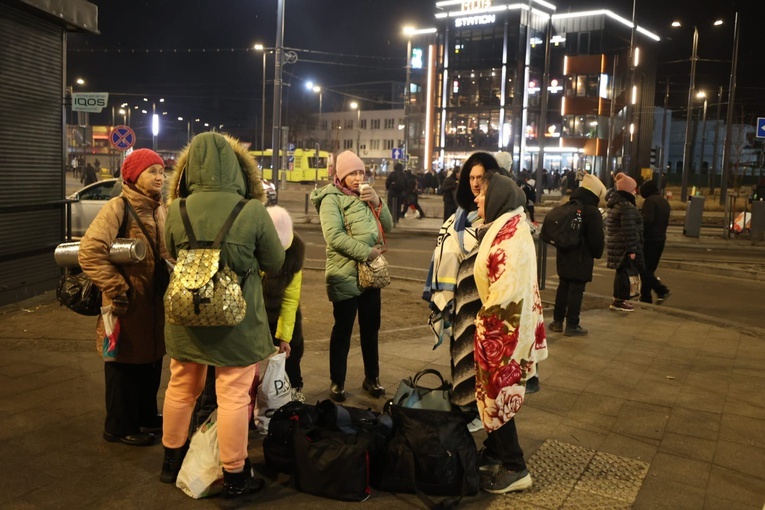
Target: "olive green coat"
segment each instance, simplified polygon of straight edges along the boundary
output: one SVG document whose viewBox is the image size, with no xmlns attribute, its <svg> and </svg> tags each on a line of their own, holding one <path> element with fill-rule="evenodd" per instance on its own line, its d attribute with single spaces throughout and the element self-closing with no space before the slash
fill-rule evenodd
<svg viewBox="0 0 765 510">
<path fill-rule="evenodd" d="M 366 261 L 374 245 L 383 244 L 375 214 L 367 203 L 361 201 L 358 197 L 346 195 L 332 183 L 312 192 L 311 200 L 318 212 L 326 245 L 326 267 L 325 276 L 328 296 L 331 302 L 343 301 L 360 295 L 365 290 L 358 286 L 357 261 Z M 379 220 L 386 233 L 390 231 L 393 225 L 392 216 L 384 202 L 380 199 Z"/>
<path fill-rule="evenodd" d="M 217 366 L 248 366 L 269 357 L 274 351 L 263 300 L 260 271 L 279 271 L 284 259 L 284 251 L 272 221 L 262 202 L 263 191 L 255 163 L 235 139 L 211 132 L 197 135 L 179 157 L 166 224 L 165 236 L 168 249 L 175 258 L 179 249 L 188 248 L 188 239 L 181 219 L 179 201 L 173 199 L 186 197 L 187 210 L 194 233 L 199 242 L 212 242 L 236 204 L 243 198 L 252 198 L 242 210 L 228 233 L 222 246 L 222 260 L 242 278 L 250 269 L 251 273 L 244 281 L 242 288 L 247 307 L 245 318 L 239 325 L 231 327 L 186 327 L 166 323 L 165 334 L 167 352 L 173 359 Z"/>
</svg>

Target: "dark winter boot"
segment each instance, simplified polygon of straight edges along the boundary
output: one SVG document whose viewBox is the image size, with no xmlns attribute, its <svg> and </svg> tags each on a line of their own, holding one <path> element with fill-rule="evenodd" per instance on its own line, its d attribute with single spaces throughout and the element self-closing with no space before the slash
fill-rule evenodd
<svg viewBox="0 0 765 510">
<path fill-rule="evenodd" d="M 180 448 L 164 448 L 164 457 L 160 479 L 164 483 L 175 483 L 182 465 L 184 459 L 189 448 L 189 440 Z"/>
<path fill-rule="evenodd" d="M 224 485 L 221 499 L 219 506 L 226 509 L 235 508 L 245 505 L 255 500 L 262 494 L 262 490 L 265 485 L 264 479 L 254 477 L 249 459 L 246 459 L 243 471 L 238 473 L 233 473 L 223 470 L 224 480 Z"/>
</svg>

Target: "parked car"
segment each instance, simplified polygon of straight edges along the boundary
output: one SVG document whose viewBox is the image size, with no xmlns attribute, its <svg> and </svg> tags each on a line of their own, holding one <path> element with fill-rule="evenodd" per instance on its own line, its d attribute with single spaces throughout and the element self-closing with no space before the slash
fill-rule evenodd
<svg viewBox="0 0 765 510">
<path fill-rule="evenodd" d="M 113 191 L 119 180 L 115 178 L 95 182 L 66 197 L 71 200 L 76 200 L 71 206 L 72 219 L 71 230 L 72 237 L 82 237 L 87 229 L 103 206 L 111 197 Z"/>
<path fill-rule="evenodd" d="M 86 186 L 66 198 L 77 201 L 71 204 L 72 214 L 72 229 L 71 236 L 76 237 L 82 237 L 87 229 L 103 206 L 111 198 L 120 195 L 122 187 L 122 179 L 110 178 Z M 268 205 L 276 204 L 276 190 L 274 184 L 264 178 L 262 182 Z M 163 190 L 164 195 L 167 190 Z"/>
</svg>

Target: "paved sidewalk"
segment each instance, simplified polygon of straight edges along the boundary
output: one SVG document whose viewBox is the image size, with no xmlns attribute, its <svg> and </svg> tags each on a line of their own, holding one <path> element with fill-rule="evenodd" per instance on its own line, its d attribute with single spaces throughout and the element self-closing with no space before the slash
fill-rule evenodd
<svg viewBox="0 0 765 510">
<path fill-rule="evenodd" d="M 583 325 L 591 331 L 588 337 L 572 339 L 550 332 L 550 358 L 541 365 L 541 392 L 529 396 L 517 419 L 521 441 L 536 483 L 530 492 L 496 498 L 485 493 L 465 500 L 465 508 L 636 508 L 701 509 L 762 508 L 765 497 L 765 336 L 759 331 L 706 321 L 689 314 L 645 305 L 629 315 L 598 309 L 583 313 Z M 0 309 L 0 459 L 0 508 L 46 508 L 213 508 L 216 500 L 193 501 L 173 487 L 157 482 L 162 447 L 131 448 L 101 440 L 103 416 L 103 366 L 92 346 L 93 318 L 77 316 L 58 306 L 50 294 Z M 427 366 L 448 373 L 448 353 L 444 347 L 434 350 L 427 325 L 385 322 L 381 334 L 382 381 L 391 395 L 400 380 Z M 285 475 L 271 479 L 264 498 L 252 508 L 360 508 L 359 504 L 345 504 L 301 494 L 292 489 Z M 303 364 L 309 400 L 325 399 L 328 382 L 326 343 L 312 338 L 309 329 Z M 355 384 L 363 379 L 358 344 L 351 351 L 347 384 L 350 405 L 381 408 L 383 401 L 366 398 Z M 364 508 L 422 508 L 415 496 L 374 493 Z M 251 459 L 262 469 L 261 435 L 251 433 Z M 394 281 L 391 291 L 403 284 Z"/>
</svg>

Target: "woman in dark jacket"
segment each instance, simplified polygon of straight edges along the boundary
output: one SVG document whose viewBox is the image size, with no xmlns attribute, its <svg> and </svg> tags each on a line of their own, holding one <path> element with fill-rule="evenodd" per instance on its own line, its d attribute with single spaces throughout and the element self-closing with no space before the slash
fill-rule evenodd
<svg viewBox="0 0 765 510">
<path fill-rule="evenodd" d="M 608 256 L 607 267 L 616 270 L 614 282 L 614 300 L 609 308 L 615 311 L 632 312 L 635 308 L 627 301 L 631 298 L 629 286 L 623 273 L 631 262 L 638 269 L 643 267 L 643 222 L 635 203 L 635 194 L 637 190 L 637 185 L 635 180 L 620 171 L 615 177 L 616 192 L 612 193 L 608 200 L 607 231 L 607 250 Z"/>
<path fill-rule="evenodd" d="M 586 174 L 580 187 L 573 192 L 569 201 L 582 209 L 582 240 L 577 247 L 557 249 L 556 258 L 556 268 L 559 279 L 554 310 L 554 319 L 549 326 L 550 331 L 563 332 L 565 336 L 584 336 L 588 331 L 580 326 L 579 321 L 583 294 L 587 283 L 592 281 L 594 258 L 601 259 L 604 247 L 604 235 L 602 217 L 598 207 L 599 201 L 605 197 L 606 188 L 595 175 Z M 564 317 L 566 321 L 565 332 L 563 326 Z"/>
</svg>

